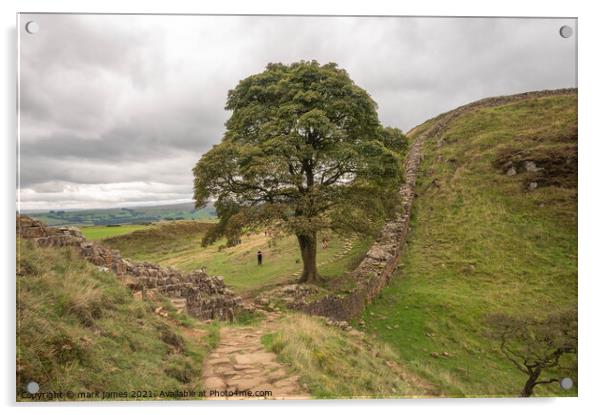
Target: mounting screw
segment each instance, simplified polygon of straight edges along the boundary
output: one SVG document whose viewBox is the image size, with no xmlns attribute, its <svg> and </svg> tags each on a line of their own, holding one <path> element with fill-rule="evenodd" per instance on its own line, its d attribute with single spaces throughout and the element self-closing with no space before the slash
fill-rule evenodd
<svg viewBox="0 0 602 415">
<path fill-rule="evenodd" d="M 568 38 L 572 36 L 573 32 L 573 31 L 572 27 L 565 25 L 561 27 L 559 31 L 560 36 L 564 38 Z"/>
<path fill-rule="evenodd" d="M 39 29 L 39 26 L 37 22 L 33 21 L 28 21 L 25 26 L 25 30 L 30 34 L 34 34 L 38 33 Z"/>
<path fill-rule="evenodd" d="M 573 382 L 571 378 L 570 378 L 567 377 L 560 380 L 560 385 L 562 389 L 567 390 L 571 389 L 573 385 Z"/>
<path fill-rule="evenodd" d="M 28 383 L 26 387 L 27 392 L 31 394 L 34 394 L 38 392 L 40 388 L 38 383 L 33 381 L 32 381 Z"/>
</svg>

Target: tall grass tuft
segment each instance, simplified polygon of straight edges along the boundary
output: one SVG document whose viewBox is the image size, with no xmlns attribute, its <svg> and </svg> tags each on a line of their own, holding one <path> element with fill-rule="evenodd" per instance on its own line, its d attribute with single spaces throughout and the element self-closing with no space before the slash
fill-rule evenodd
<svg viewBox="0 0 602 415">
<path fill-rule="evenodd" d="M 388 346 L 374 341 L 367 342 L 359 336 L 346 333 L 340 329 L 328 326 L 320 319 L 300 314 L 286 316 L 277 332 L 265 336 L 263 340 L 267 347 L 277 354 L 281 360 L 291 366 L 300 376 L 300 383 L 306 384 L 312 395 L 321 398 L 355 398 L 400 397 L 431 395 L 435 393 L 428 385 L 406 371 L 398 362 L 396 356 Z"/>
</svg>

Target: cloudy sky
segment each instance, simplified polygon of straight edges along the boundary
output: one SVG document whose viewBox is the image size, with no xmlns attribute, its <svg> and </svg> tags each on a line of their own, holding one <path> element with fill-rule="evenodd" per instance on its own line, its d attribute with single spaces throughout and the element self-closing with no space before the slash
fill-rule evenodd
<svg viewBox="0 0 602 415">
<path fill-rule="evenodd" d="M 228 113 L 224 108 L 227 92 L 242 78 L 261 71 L 268 62 L 290 62 L 315 59 L 323 63 L 334 61 L 346 69 L 356 83 L 368 91 L 379 105 L 381 122 L 406 131 L 435 115 L 480 98 L 526 91 L 576 86 L 575 57 L 577 40 L 560 38 L 558 31 L 561 25 L 576 26 L 572 19 L 351 18 L 343 17 L 128 16 L 98 15 L 28 15 L 20 15 L 20 200 L 22 209 L 61 209 L 111 207 L 191 201 L 192 189 L 192 168 L 200 156 L 221 139 Z M 32 36 L 24 30 L 25 22 L 36 20 L 40 30 Z"/>
</svg>

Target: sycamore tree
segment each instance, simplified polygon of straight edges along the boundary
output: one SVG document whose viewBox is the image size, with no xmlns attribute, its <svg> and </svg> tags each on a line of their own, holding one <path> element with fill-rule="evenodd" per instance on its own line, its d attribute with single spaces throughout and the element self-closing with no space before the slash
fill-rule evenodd
<svg viewBox="0 0 602 415">
<path fill-rule="evenodd" d="M 374 234 L 388 217 L 392 216 L 398 203 L 398 189 L 402 180 L 401 153 L 408 143 L 400 130 L 381 126 L 376 112 L 377 106 L 368 93 L 353 82 L 345 70 L 332 63 L 321 65 L 315 61 L 289 64 L 268 64 L 265 71 L 242 80 L 228 95 L 225 109 L 232 111 L 222 141 L 201 157 L 194 168 L 194 197 L 198 208 L 210 201 L 214 202 L 220 222 L 204 242 L 209 243 L 224 235 L 231 241 L 237 241 L 243 231 L 270 227 L 279 233 L 294 234 L 298 240 L 303 266 L 300 282 L 314 283 L 320 279 L 316 264 L 316 255 L 319 233 L 329 231 Z"/>
</svg>

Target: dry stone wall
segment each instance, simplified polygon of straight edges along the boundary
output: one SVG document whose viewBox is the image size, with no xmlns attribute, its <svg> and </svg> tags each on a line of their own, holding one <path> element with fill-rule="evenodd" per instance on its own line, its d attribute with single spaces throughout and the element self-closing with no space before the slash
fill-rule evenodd
<svg viewBox="0 0 602 415">
<path fill-rule="evenodd" d="M 414 190 L 420 161 L 423 138 L 421 137 L 413 142 L 406 159 L 405 168 L 405 184 L 400 188 L 401 200 L 400 213 L 394 221 L 386 223 L 381 232 L 379 237 L 371 247 L 362 261 L 349 277 L 357 283 L 356 287 L 350 294 L 331 294 L 311 303 L 302 306 L 301 310 L 309 314 L 326 316 L 336 320 L 348 320 L 362 312 L 366 305 L 372 301 L 382 290 L 388 282 L 397 267 L 409 227 L 412 204 L 415 196 Z"/>
<path fill-rule="evenodd" d="M 131 261 L 121 257 L 118 251 L 110 249 L 92 241 L 87 241 L 77 228 L 67 227 L 48 227 L 41 222 L 24 215 L 17 215 L 17 234 L 23 238 L 33 240 L 41 246 L 73 247 L 86 259 L 95 265 L 104 269 L 113 271 L 116 275 L 124 277 L 127 285 L 135 292 L 155 291 L 171 298 L 182 298 L 186 300 L 186 309 L 188 313 L 201 319 L 209 319 L 232 320 L 233 316 L 242 306 L 242 299 L 234 294 L 230 289 L 226 287 L 222 277 L 208 275 L 203 271 L 199 270 L 188 273 L 184 273 L 169 267 L 162 267 L 152 263 Z"/>
<path fill-rule="evenodd" d="M 351 273 L 350 278 L 357 282 L 356 288 L 350 294 L 331 294 L 307 304 L 302 303 L 297 308 L 309 314 L 326 316 L 335 320 L 348 320 L 360 314 L 364 309 L 382 290 L 389 281 L 398 265 L 410 226 L 410 217 L 415 194 L 415 187 L 419 165 L 422 158 L 422 148 L 426 140 L 441 137 L 442 133 L 451 121 L 465 112 L 481 108 L 499 106 L 525 99 L 538 98 L 556 95 L 568 95 L 577 93 L 577 89 L 560 89 L 528 92 L 514 95 L 488 98 L 465 105 L 433 118 L 434 123 L 424 132 L 413 139 L 410 149 L 406 158 L 405 171 L 405 182 L 400 190 L 401 198 L 400 212 L 395 220 L 385 225 L 380 236 L 370 249 L 358 267 Z M 437 145 L 443 145 L 440 139 Z"/>
</svg>

